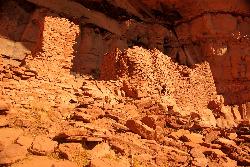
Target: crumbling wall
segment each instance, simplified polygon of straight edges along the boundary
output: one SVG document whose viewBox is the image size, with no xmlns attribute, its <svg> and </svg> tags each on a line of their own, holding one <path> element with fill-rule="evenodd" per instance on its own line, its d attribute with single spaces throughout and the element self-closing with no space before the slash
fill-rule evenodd
<svg viewBox="0 0 250 167">
<path fill-rule="evenodd" d="M 195 98 L 202 98 L 202 93 L 207 92 L 207 100 L 199 100 L 199 104 L 200 104 L 211 99 L 213 94 L 215 93 L 215 87 L 210 68 L 208 63 L 203 64 L 199 65 L 193 69 L 191 69 L 181 65 L 179 65 L 158 50 L 154 50 L 148 51 L 142 48 L 135 47 L 124 52 L 118 51 L 105 55 L 101 68 L 101 72 L 100 79 L 111 80 L 118 80 L 120 79 L 129 80 L 130 83 L 134 83 L 140 90 L 146 89 L 144 95 L 151 94 L 151 95 L 160 93 L 168 95 L 174 95 L 179 98 L 184 98 L 186 93 L 190 99 L 192 99 L 191 95 Z M 200 96 L 195 95 L 195 92 L 200 92 L 199 94 Z M 193 105 L 197 100 L 191 100 Z M 145 85 L 141 84 L 141 82 L 148 83 Z M 183 102 L 181 103 L 187 105 L 187 102 Z"/>
</svg>

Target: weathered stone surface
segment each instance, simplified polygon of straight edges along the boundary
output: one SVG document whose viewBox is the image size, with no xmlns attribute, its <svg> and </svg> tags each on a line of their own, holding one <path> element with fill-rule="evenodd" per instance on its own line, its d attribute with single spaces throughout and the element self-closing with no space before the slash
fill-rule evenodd
<svg viewBox="0 0 250 167">
<path fill-rule="evenodd" d="M 22 136 L 18 137 L 18 139 L 16 141 L 16 143 L 22 146 L 23 146 L 28 149 L 29 148 L 30 148 L 34 139 L 33 137 L 29 136 Z"/>
<path fill-rule="evenodd" d="M 226 134 L 226 136 L 228 139 L 233 140 L 237 139 L 238 135 L 235 133 L 230 133 Z"/>
<path fill-rule="evenodd" d="M 12 144 L 8 146 L 3 149 L 0 153 L 0 165 L 7 164 L 11 164 L 16 162 L 17 161 L 24 159 L 26 156 L 26 155 L 28 152 L 26 148 L 26 147 L 21 146 L 17 144 Z"/>
<path fill-rule="evenodd" d="M 152 115 L 154 116 L 149 116 L 143 117 L 141 121 L 143 121 L 141 122 L 153 129 L 156 129 L 157 125 L 158 126 L 162 128 L 164 128 L 166 123 L 165 122 L 165 118 L 162 116 Z"/>
<path fill-rule="evenodd" d="M 210 143 L 219 138 L 220 136 L 220 131 L 212 131 L 214 130 L 210 131 L 205 135 L 205 142 Z"/>
<path fill-rule="evenodd" d="M 81 121 L 85 123 L 89 123 L 93 121 L 94 119 L 95 118 L 90 115 L 82 113 L 79 113 L 75 112 L 71 117 L 72 120 Z"/>
<path fill-rule="evenodd" d="M 59 149 L 60 154 L 64 157 L 62 158 L 68 159 L 68 160 L 76 162 L 79 166 L 88 165 L 84 163 L 88 162 L 87 161 L 88 155 L 87 156 L 87 151 L 83 148 L 82 144 L 78 143 L 63 143 L 65 144 L 60 144 L 58 149 Z"/>
<path fill-rule="evenodd" d="M 180 140 L 184 141 L 185 142 L 201 143 L 205 142 L 203 140 L 203 135 L 194 133 L 189 133 L 191 134 L 185 134 L 182 136 L 181 136 Z"/>
<path fill-rule="evenodd" d="M 231 140 L 223 138 L 219 138 L 214 142 L 222 145 L 226 145 L 237 146 L 235 142 Z"/>
<path fill-rule="evenodd" d="M 66 14 L 72 17 L 80 18 L 84 17 L 87 19 L 82 19 L 82 21 L 94 24 L 107 30 L 118 35 L 121 35 L 121 28 L 118 22 L 109 18 L 105 15 L 102 13 L 91 10 L 88 9 L 78 3 L 77 3 L 73 1 L 64 0 L 59 2 L 60 1 L 54 0 L 50 1 L 38 0 L 27 0 L 40 6 L 41 6 L 49 8 L 52 10 L 57 11 L 57 12 Z"/>
<path fill-rule="evenodd" d="M 178 130 L 176 132 L 172 132 L 170 135 L 170 137 L 177 140 L 182 136 L 188 134 L 189 134 L 191 133 L 187 130 L 182 129 Z"/>
<path fill-rule="evenodd" d="M 194 158 L 193 162 L 192 160 L 192 165 L 199 167 L 207 166 L 209 161 L 208 159 L 204 157 L 205 158 L 199 157 L 201 158 Z"/>
<path fill-rule="evenodd" d="M 65 160 L 64 161 L 62 160 L 51 159 L 51 158 L 40 156 L 33 156 L 28 158 L 23 161 L 20 162 L 13 165 L 11 166 L 16 167 L 30 167 L 34 166 L 39 167 L 53 167 L 51 166 L 58 167 L 78 167 L 78 165 L 72 162 Z"/>
<path fill-rule="evenodd" d="M 115 161 L 111 159 L 105 158 L 101 158 L 103 159 L 95 159 L 91 160 L 90 165 L 90 167 L 115 167 L 119 166 L 124 167 L 128 167 L 131 165 L 128 162 L 120 160 L 119 161 Z"/>
<path fill-rule="evenodd" d="M 43 155 L 74 161 L 80 166 L 89 166 L 89 160 L 92 166 L 118 166 L 122 164 L 121 158 L 127 166 L 224 166 L 249 165 L 249 123 L 236 127 L 243 120 L 249 118 L 249 83 L 250 73 L 248 69 L 249 60 L 249 10 L 245 0 L 203 0 L 176 1 L 142 0 L 135 1 L 121 0 L 49 0 L 0 1 L 0 38 L 4 39 L 0 48 L 0 91 L 0 100 L 8 101 L 15 112 L 10 113 L 5 109 L 0 112 L 0 134 L 0 154 L 15 142 L 30 152 L 25 159 L 13 157 L 12 166 L 75 166 L 67 161 L 59 161 L 42 157 L 34 157 L 30 154 Z M 22 127 L 21 133 L 17 132 L 15 127 Z M 31 53 L 29 48 L 34 48 Z M 237 135 L 233 134 L 235 129 Z"/>
<path fill-rule="evenodd" d="M 56 141 L 53 141 L 45 136 L 37 136 L 32 143 L 32 145 L 30 149 L 29 149 L 33 154 L 42 155 L 47 155 L 54 152 L 54 151 L 57 146 L 58 145 Z"/>
<path fill-rule="evenodd" d="M 101 143 L 97 145 L 96 145 L 93 149 L 88 152 L 94 156 L 92 156 L 93 160 L 95 158 L 102 158 L 106 156 L 110 156 L 114 155 L 114 152 L 112 152 L 110 147 L 109 144 L 105 143 Z"/>
<path fill-rule="evenodd" d="M 6 127 L 9 123 L 8 118 L 5 116 L 0 116 L 0 127 Z"/>
<path fill-rule="evenodd" d="M 7 146 L 13 143 L 14 143 L 14 142 L 23 132 L 23 130 L 14 128 L 0 128 L 0 143 L 1 143 L 5 146 Z"/>
<path fill-rule="evenodd" d="M 6 112 L 10 110 L 10 104 L 5 103 L 7 102 L 1 101 L 0 102 L 0 115 L 4 115 L 8 113 Z"/>
<path fill-rule="evenodd" d="M 213 113 L 210 109 L 207 109 L 199 111 L 200 118 L 201 120 L 199 121 L 199 125 L 203 127 L 216 127 L 216 120 Z"/>
<path fill-rule="evenodd" d="M 4 55 L 11 58 L 11 59 L 18 60 L 20 61 L 24 59 L 26 55 L 31 53 L 31 51 L 24 46 L 27 45 L 32 45 L 32 43 L 27 43 L 15 42 L 7 39 L 1 38 L 0 37 L 0 42 L 3 44 L 0 47 L 0 54 Z"/>
<path fill-rule="evenodd" d="M 133 132 L 139 135 L 143 138 L 151 140 L 155 138 L 155 131 L 151 128 L 143 124 L 142 122 L 134 120 L 129 120 L 126 122 L 126 126 Z"/>
</svg>

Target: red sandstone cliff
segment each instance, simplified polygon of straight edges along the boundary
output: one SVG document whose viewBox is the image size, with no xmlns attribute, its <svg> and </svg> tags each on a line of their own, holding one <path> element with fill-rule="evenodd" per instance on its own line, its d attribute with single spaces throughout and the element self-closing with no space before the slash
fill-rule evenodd
<svg viewBox="0 0 250 167">
<path fill-rule="evenodd" d="M 246 0 L 96 0 L 0 0 L 0 165 L 24 167 L 35 166 L 89 166 L 93 167 L 112 166 L 206 166 L 250 166 L 249 152 L 250 88 L 250 52 L 249 48 L 250 24 L 250 3 Z"/>
</svg>

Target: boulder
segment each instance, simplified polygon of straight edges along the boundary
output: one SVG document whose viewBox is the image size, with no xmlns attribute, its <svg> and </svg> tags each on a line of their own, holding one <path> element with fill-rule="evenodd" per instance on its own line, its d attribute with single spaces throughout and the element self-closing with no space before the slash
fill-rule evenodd
<svg viewBox="0 0 250 167">
<path fill-rule="evenodd" d="M 28 136 L 20 136 L 16 141 L 16 143 L 27 148 L 30 148 L 34 139 L 32 138 L 34 137 Z"/>
<path fill-rule="evenodd" d="M 54 152 L 54 151 L 57 146 L 58 145 L 56 141 L 51 140 L 51 139 L 41 135 L 42 136 L 37 136 L 32 143 L 32 145 L 30 149 L 29 149 L 33 154 L 40 155 L 47 155 Z"/>
<path fill-rule="evenodd" d="M 91 158 L 102 158 L 106 156 L 110 156 L 115 155 L 114 152 L 113 153 L 109 145 L 110 144 L 105 143 L 101 143 L 97 145 L 93 148 L 93 149 L 88 152 L 92 155 Z"/>
<path fill-rule="evenodd" d="M 204 142 L 203 139 L 204 138 L 203 135 L 195 133 L 192 133 L 188 134 L 184 134 L 184 135 L 180 137 L 180 141 L 181 140 L 185 142 L 199 143 L 203 143 Z"/>
<path fill-rule="evenodd" d="M 200 115 L 200 121 L 199 119 L 198 124 L 202 127 L 216 127 L 216 120 L 214 116 L 212 111 L 209 109 L 203 109 L 205 110 L 200 110 L 198 114 Z"/>
</svg>

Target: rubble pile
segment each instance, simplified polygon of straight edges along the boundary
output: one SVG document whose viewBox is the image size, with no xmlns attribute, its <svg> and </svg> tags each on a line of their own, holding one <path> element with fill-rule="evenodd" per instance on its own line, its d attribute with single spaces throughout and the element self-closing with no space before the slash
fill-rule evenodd
<svg viewBox="0 0 250 167">
<path fill-rule="evenodd" d="M 76 167 L 80 166 L 93 167 L 120 167 L 211 166 L 250 166 L 250 128 L 248 62 L 248 20 L 249 14 L 248 3 L 243 0 L 196 1 L 192 0 L 185 2 L 177 0 L 153 0 L 124 1 L 112 0 L 35 0 L 14 0 L 0 1 L 0 166 L 23 167 L 39 166 L 44 167 Z"/>
</svg>

